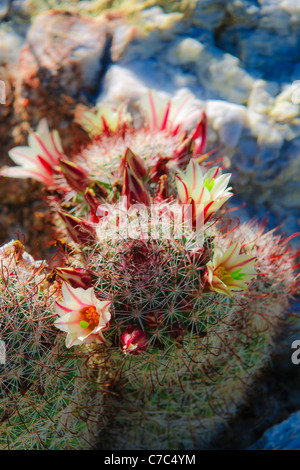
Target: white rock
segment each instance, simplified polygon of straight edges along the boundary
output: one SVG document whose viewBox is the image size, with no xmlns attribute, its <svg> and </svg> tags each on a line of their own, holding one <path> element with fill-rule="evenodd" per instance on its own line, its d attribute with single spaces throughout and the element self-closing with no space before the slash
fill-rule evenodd
<svg viewBox="0 0 300 470">
<path fill-rule="evenodd" d="M 234 147 L 238 145 L 242 130 L 246 123 L 247 119 L 246 109 L 245 106 L 235 104 L 219 100 L 208 100 L 206 103 L 206 111 L 209 122 L 213 129 L 217 131 L 220 139 L 223 143 L 229 147 Z"/>
<path fill-rule="evenodd" d="M 270 110 L 269 116 L 277 121 L 282 122 L 282 121 L 291 120 L 294 118 L 299 117 L 300 106 L 298 104 L 294 104 L 288 101 L 280 101 L 275 103 L 274 107 Z"/>
<path fill-rule="evenodd" d="M 241 64 L 238 58 L 228 53 L 225 53 L 214 47 L 203 51 L 197 63 L 197 67 L 196 71 L 200 84 L 207 90 L 217 98 L 232 102 L 233 103 L 242 104 L 246 103 L 250 94 L 252 88 L 255 82 L 254 78 L 242 68 Z"/>
<path fill-rule="evenodd" d="M 265 147 L 271 147 L 274 149 L 278 149 L 282 147 L 284 139 L 283 133 L 270 121 L 266 115 L 248 109 L 247 112 L 249 128 L 253 136 L 257 137 L 257 141 L 260 146 Z"/>
<path fill-rule="evenodd" d="M 165 13 L 162 8 L 156 6 L 151 8 L 140 11 L 140 17 L 141 21 L 147 23 L 151 29 L 157 28 L 162 29 L 172 29 L 178 20 L 182 18 L 183 14 L 175 12 L 173 13 Z"/>
<path fill-rule="evenodd" d="M 120 103 L 128 99 L 131 101 L 135 102 L 149 89 L 138 76 L 131 70 L 123 66 L 116 65 L 112 65 L 109 69 L 105 77 L 104 86 L 104 93 L 101 94 L 98 101 L 105 101 L 115 103 Z"/>
<path fill-rule="evenodd" d="M 294 82 L 292 85 L 285 86 L 283 90 L 276 98 L 273 106 L 269 113 L 269 116 L 276 121 L 281 122 L 294 119 L 300 116 L 300 80 L 299 83 Z"/>
<path fill-rule="evenodd" d="M 251 91 L 248 102 L 248 106 L 251 110 L 259 113 L 266 114 L 270 111 L 274 103 L 275 99 L 266 90 L 265 86 L 265 82 L 259 79 L 254 85 L 253 89 Z"/>
<path fill-rule="evenodd" d="M 288 12 L 291 16 L 290 21 L 293 22 L 300 22 L 300 5 L 298 0 L 283 0 L 280 5 L 282 9 Z"/>
<path fill-rule="evenodd" d="M 166 53 L 166 60 L 171 63 L 175 65 L 181 64 L 180 65 L 194 62 L 198 60 L 205 46 L 199 41 L 195 39 L 191 38 L 184 38 L 177 43 L 169 49 Z"/>
</svg>

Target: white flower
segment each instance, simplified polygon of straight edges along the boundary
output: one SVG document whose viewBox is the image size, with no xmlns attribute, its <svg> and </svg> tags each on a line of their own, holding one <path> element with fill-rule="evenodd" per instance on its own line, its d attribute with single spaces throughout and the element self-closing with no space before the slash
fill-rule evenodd
<svg viewBox="0 0 300 470">
<path fill-rule="evenodd" d="M 194 96 L 186 91 L 180 95 L 178 95 L 171 100 L 164 98 L 155 91 L 151 90 L 142 97 L 139 104 L 144 117 L 145 123 L 151 130 L 163 131 L 166 130 L 175 135 L 179 132 L 188 128 L 192 125 L 194 121 L 200 118 L 202 111 L 197 102 L 195 101 Z"/>
<path fill-rule="evenodd" d="M 226 252 L 224 252 L 218 248 L 216 249 L 212 260 L 207 265 L 206 279 L 209 285 L 209 289 L 216 292 L 231 296 L 233 291 L 239 291 L 247 289 L 247 285 L 256 275 L 255 264 L 256 258 L 248 254 L 240 254 L 240 243 L 236 242 L 228 248 Z"/>
<path fill-rule="evenodd" d="M 111 317 L 109 310 L 110 301 L 101 301 L 96 298 L 93 287 L 87 289 L 71 287 L 68 283 L 64 282 L 62 286 L 63 302 L 56 301 L 56 312 L 60 318 L 55 321 L 54 325 L 61 330 L 67 333 L 66 346 L 69 348 L 74 345 L 80 345 L 84 343 L 97 342 L 105 342 L 102 332 L 108 328 Z"/>
<path fill-rule="evenodd" d="M 193 204 L 194 208 L 195 217 L 202 215 L 204 222 L 207 222 L 214 213 L 234 194 L 230 192 L 231 188 L 228 185 L 231 174 L 222 174 L 221 168 L 215 167 L 211 168 L 206 174 L 203 174 L 200 165 L 195 159 L 191 159 L 184 174 L 180 170 L 176 176 L 176 182 L 179 199 L 184 204 Z"/>
<path fill-rule="evenodd" d="M 18 166 L 2 169 L 0 173 L 0 176 L 19 178 L 32 178 L 41 182 L 49 186 L 53 184 L 53 179 L 55 170 L 60 171 L 58 167 L 59 163 L 59 158 L 63 156 L 63 151 L 57 130 L 50 132 L 47 121 L 44 117 L 38 125 L 36 132 L 29 135 L 28 140 L 28 146 L 21 146 L 13 148 L 8 152 L 10 157 Z"/>
</svg>

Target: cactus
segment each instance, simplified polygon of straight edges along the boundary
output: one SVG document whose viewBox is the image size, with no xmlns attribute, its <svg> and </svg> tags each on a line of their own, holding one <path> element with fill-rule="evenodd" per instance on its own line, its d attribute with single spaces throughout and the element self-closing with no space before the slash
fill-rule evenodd
<svg viewBox="0 0 300 470">
<path fill-rule="evenodd" d="M 45 263 L 34 261 L 32 257 L 25 252 L 22 244 L 17 239 L 0 248 L 0 310 L 1 340 L 5 346 L 6 359 L 0 366 L 0 448 L 13 450 L 36 449 L 78 449 L 93 445 L 98 427 L 102 397 L 95 384 L 96 378 L 86 372 L 84 354 L 68 354 L 64 345 L 64 339 L 53 326 L 53 313 L 51 309 L 57 286 L 49 283 Z"/>
<path fill-rule="evenodd" d="M 56 230 L 56 236 L 64 250 L 65 264 L 56 268 L 56 282 L 62 286 L 55 295 L 56 303 L 49 308 L 56 317 L 54 326 L 66 333 L 66 346 L 89 356 L 89 364 L 100 371 L 98 387 L 107 391 L 102 396 L 102 416 L 109 416 L 108 425 L 99 429 L 99 447 L 114 449 L 188 449 L 206 445 L 214 434 L 236 413 L 270 358 L 291 298 L 296 289 L 294 254 L 289 251 L 286 240 L 258 225 L 237 223 L 226 210 L 226 202 L 233 194 L 229 185 L 230 175 L 208 163 L 209 154 L 204 154 L 206 142 L 206 116 L 187 95 L 174 102 L 161 100 L 151 91 L 140 102 L 143 124 L 135 125 L 124 103 L 119 108 L 104 105 L 95 113 L 78 108 L 77 119 L 90 136 L 90 143 L 71 158 L 66 156 L 57 134 L 50 132 L 44 119 L 29 141 L 29 147 L 13 149 L 10 153 L 13 160 L 22 166 L 1 170 L 3 176 L 34 177 L 45 184 Z"/>
</svg>

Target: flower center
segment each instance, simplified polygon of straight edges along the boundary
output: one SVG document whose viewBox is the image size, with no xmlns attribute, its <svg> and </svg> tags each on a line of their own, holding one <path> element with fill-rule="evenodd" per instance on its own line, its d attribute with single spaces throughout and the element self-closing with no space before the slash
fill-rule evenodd
<svg viewBox="0 0 300 470">
<path fill-rule="evenodd" d="M 221 281 L 222 280 L 229 275 L 227 271 L 223 266 L 220 266 L 214 270 L 214 275 L 218 277 Z"/>
<path fill-rule="evenodd" d="M 204 186 L 210 191 L 211 191 L 214 185 L 215 181 L 215 179 L 213 178 L 211 179 L 207 178 L 204 183 Z"/>
<path fill-rule="evenodd" d="M 93 329 L 99 324 L 100 315 L 97 311 L 95 307 L 96 306 L 87 306 L 89 307 L 84 307 L 80 312 L 82 320 L 80 322 L 80 327 L 86 329 L 88 328 Z"/>
</svg>

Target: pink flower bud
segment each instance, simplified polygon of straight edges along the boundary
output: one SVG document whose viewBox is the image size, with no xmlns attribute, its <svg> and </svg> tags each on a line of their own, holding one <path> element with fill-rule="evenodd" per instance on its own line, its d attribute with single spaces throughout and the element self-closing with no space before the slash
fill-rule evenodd
<svg viewBox="0 0 300 470">
<path fill-rule="evenodd" d="M 162 176 L 167 175 L 169 175 L 169 170 L 168 166 L 167 166 L 170 161 L 170 157 L 162 157 L 159 153 L 153 160 L 153 165 L 150 171 L 150 175 L 152 183 L 153 182 L 158 182 Z"/>
<path fill-rule="evenodd" d="M 74 242 L 80 244 L 84 244 L 88 243 L 95 238 L 95 230 L 92 224 L 82 218 L 76 217 L 64 211 L 58 211 L 58 215 L 60 216 L 66 227 L 70 236 Z"/>
<path fill-rule="evenodd" d="M 99 207 L 100 203 L 92 189 L 87 189 L 85 192 L 84 197 L 87 203 L 89 204 L 91 213 L 91 218 L 94 223 L 98 223 L 101 217 L 100 215 L 99 217 Z"/>
<path fill-rule="evenodd" d="M 129 354 L 138 355 L 147 349 L 148 341 L 148 336 L 146 332 L 141 330 L 139 327 L 133 326 L 129 326 L 121 335 L 120 340 L 122 349 L 125 354 Z"/>
<path fill-rule="evenodd" d="M 81 268 L 64 267 L 62 268 L 56 268 L 56 272 L 59 277 L 66 281 L 70 283 L 73 288 L 77 288 L 80 287 L 84 289 L 86 289 L 92 287 L 92 279 L 91 277 L 85 269 Z"/>
<path fill-rule="evenodd" d="M 147 168 L 145 163 L 143 159 L 137 155 L 132 152 L 131 149 L 127 148 L 123 158 L 122 157 L 120 168 L 120 176 L 122 176 L 126 162 L 129 166 L 130 170 L 134 173 L 137 178 L 143 178 L 146 176 L 147 172 Z"/>
<path fill-rule="evenodd" d="M 143 181 L 136 176 L 132 171 L 128 163 L 125 161 L 124 168 L 124 178 L 122 190 L 122 197 L 126 196 L 127 198 L 128 207 L 136 203 L 140 203 L 149 206 L 149 197 L 145 188 Z"/>
<path fill-rule="evenodd" d="M 89 175 L 87 171 L 76 163 L 64 159 L 60 159 L 60 166 L 63 173 L 69 185 L 74 189 L 78 191 L 84 191 L 87 186 L 88 186 L 89 182 Z"/>
</svg>

